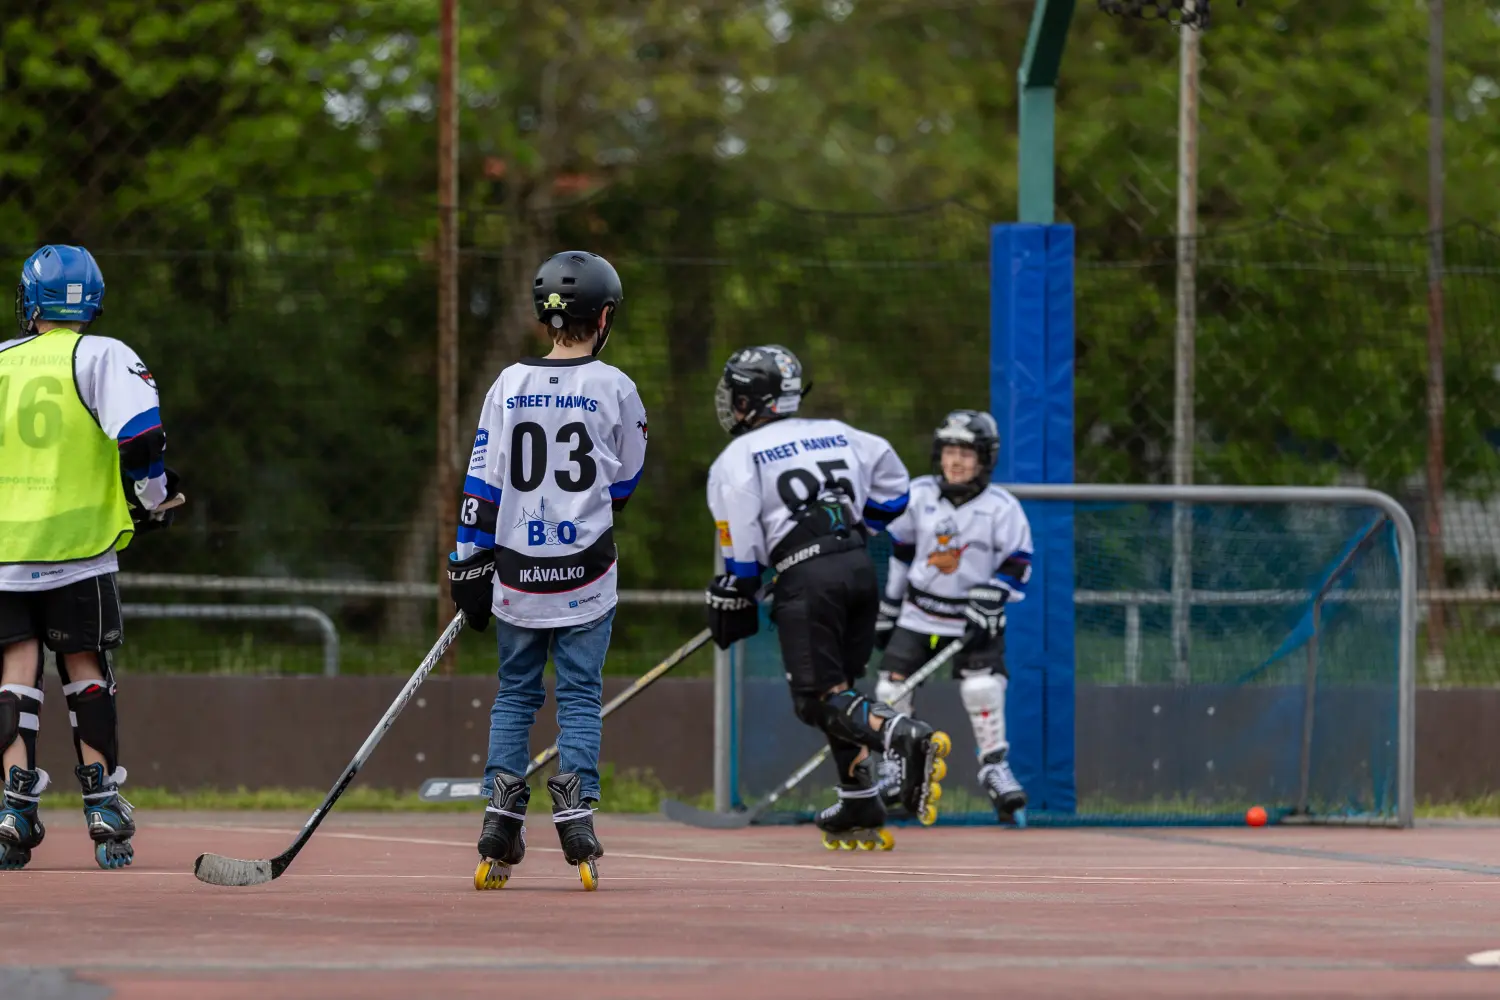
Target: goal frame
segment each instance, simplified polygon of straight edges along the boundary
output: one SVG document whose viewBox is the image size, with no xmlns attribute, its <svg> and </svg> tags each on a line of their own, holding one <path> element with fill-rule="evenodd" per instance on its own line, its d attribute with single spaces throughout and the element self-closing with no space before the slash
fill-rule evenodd
<svg viewBox="0 0 1500 1000">
<path fill-rule="evenodd" d="M 1398 741 L 1397 808 L 1394 820 L 1378 824 L 1409 828 L 1414 822 L 1415 788 L 1415 728 L 1417 613 L 1417 539 L 1412 519 L 1399 502 L 1386 493 L 1366 488 L 1302 486 L 1207 486 L 1067 484 L 1001 484 L 1023 502 L 1097 502 L 1199 504 L 1295 504 L 1325 506 L 1361 506 L 1377 511 L 1393 525 L 1396 536 L 1399 578 L 1398 671 Z M 715 658 L 715 809 L 725 813 L 738 805 L 738 766 L 743 646 L 738 644 Z M 1321 818 L 1302 816 L 1288 819 L 1295 822 L 1323 823 Z M 1348 824 L 1348 819 L 1328 818 L 1329 825 Z"/>
</svg>

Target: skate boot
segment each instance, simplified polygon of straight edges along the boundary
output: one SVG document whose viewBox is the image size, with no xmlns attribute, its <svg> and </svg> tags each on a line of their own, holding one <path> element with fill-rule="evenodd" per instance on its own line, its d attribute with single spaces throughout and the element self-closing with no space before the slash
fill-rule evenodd
<svg viewBox="0 0 1500 1000">
<path fill-rule="evenodd" d="M 475 871 L 474 884 L 477 890 L 500 889 L 506 885 L 513 867 L 523 860 L 526 851 L 524 819 L 530 792 L 525 779 L 501 771 L 494 779 L 478 847 L 481 859 Z"/>
<path fill-rule="evenodd" d="M 576 773 L 561 773 L 548 780 L 547 785 L 553 804 L 553 814 L 565 860 L 578 868 L 580 879 L 585 890 L 592 891 L 597 888 L 598 876 L 596 860 L 605 854 L 594 832 L 592 817 L 593 812 L 592 803 L 581 799 L 581 781 Z"/>
<path fill-rule="evenodd" d="M 47 773 L 40 769 L 28 770 L 12 765 L 0 799 L 0 870 L 14 870 L 23 868 L 30 861 L 32 850 L 41 844 L 46 834 L 38 813 L 38 800 L 50 781 Z"/>
<path fill-rule="evenodd" d="M 894 836 L 884 828 L 886 809 L 882 800 L 884 785 L 872 780 L 869 760 L 864 760 L 855 766 L 853 780 L 838 787 L 838 803 L 823 810 L 815 819 L 815 824 L 823 833 L 823 844 L 827 850 L 891 850 L 894 846 Z"/>
<path fill-rule="evenodd" d="M 877 780 L 880 786 L 880 796 L 889 817 L 904 816 L 906 811 L 901 799 L 901 789 L 904 772 L 903 761 L 892 753 L 887 752 L 880 757 L 876 765 Z"/>
<path fill-rule="evenodd" d="M 133 807 L 117 790 L 127 777 L 124 767 L 117 767 L 113 774 L 106 776 L 103 765 L 96 763 L 74 769 L 82 787 L 83 809 L 90 837 L 95 842 L 95 859 L 100 868 L 108 870 L 129 866 L 133 860 L 132 838 L 137 830 L 132 818 Z"/>
<path fill-rule="evenodd" d="M 932 825 L 937 819 L 937 804 L 942 792 L 940 781 L 948 773 L 944 758 L 951 752 L 951 741 L 947 734 L 909 716 L 898 715 L 886 722 L 884 729 L 886 754 L 900 763 L 899 799 L 903 807 L 923 825 Z"/>
<path fill-rule="evenodd" d="M 985 755 L 981 759 L 979 778 L 982 787 L 993 803 L 1000 823 L 1014 823 L 1019 826 L 1025 826 L 1025 810 L 1028 800 L 1023 788 L 1014 776 L 1006 760 L 1007 750 L 1001 749 Z"/>
</svg>

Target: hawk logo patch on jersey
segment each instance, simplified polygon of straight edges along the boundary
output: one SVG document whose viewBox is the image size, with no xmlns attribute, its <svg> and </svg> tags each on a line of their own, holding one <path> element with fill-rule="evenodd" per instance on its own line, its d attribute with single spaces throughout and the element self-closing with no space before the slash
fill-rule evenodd
<svg viewBox="0 0 1500 1000">
<path fill-rule="evenodd" d="M 636 424 L 642 435 L 643 439 L 649 440 L 648 435 L 648 421 L 637 421 Z"/>
<path fill-rule="evenodd" d="M 152 374 L 143 363 L 138 362 L 129 366 L 127 370 L 138 377 L 153 389 L 157 389 L 157 385 Z"/>
<path fill-rule="evenodd" d="M 927 559 L 927 564 L 937 569 L 946 576 L 956 572 L 959 567 L 964 551 L 968 548 L 968 544 L 958 544 L 958 528 L 953 518 L 949 517 L 944 519 L 935 529 L 937 546 Z"/>
</svg>

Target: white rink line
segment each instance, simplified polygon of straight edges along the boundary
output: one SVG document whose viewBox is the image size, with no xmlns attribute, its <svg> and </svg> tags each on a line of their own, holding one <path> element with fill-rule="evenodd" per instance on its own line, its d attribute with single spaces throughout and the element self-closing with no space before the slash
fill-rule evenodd
<svg viewBox="0 0 1500 1000">
<path fill-rule="evenodd" d="M 1431 884 L 1438 880 L 1304 879 L 1281 883 L 1261 878 L 1184 878 L 1131 876 L 1073 875 L 1056 873 L 1028 874 L 998 870 L 993 874 L 970 871 L 961 872 L 896 868 L 859 867 L 677 856 L 610 851 L 607 857 L 668 863 L 765 868 L 842 873 L 972 881 L 979 884 L 1094 883 L 1238 885 L 1364 885 Z M 393 844 L 398 839 L 401 844 L 473 849 L 472 842 L 326 831 L 316 835 L 327 838 Z M 277 828 L 207 825 L 181 825 L 172 828 L 222 832 L 273 834 L 292 837 L 299 831 Z M 1444 879 L 1442 885 L 1500 885 L 1500 880 L 1468 883 Z M 534 850 L 560 854 L 560 848 L 528 848 Z M 1258 868 L 1245 868 L 1249 871 L 1265 870 Z"/>
</svg>

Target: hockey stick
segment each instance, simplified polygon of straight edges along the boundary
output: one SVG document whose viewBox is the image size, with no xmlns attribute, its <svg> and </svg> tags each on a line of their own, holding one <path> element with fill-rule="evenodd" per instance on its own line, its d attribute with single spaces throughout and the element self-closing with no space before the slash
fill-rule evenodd
<svg viewBox="0 0 1500 1000">
<path fill-rule="evenodd" d="M 240 860 L 213 854 L 201 854 L 195 862 L 194 873 L 199 880 L 211 884 L 227 886 L 243 886 L 263 884 L 281 876 L 308 841 L 436 664 L 457 638 L 467 619 L 461 610 L 455 616 L 345 769 L 328 795 L 308 820 L 295 840 L 286 851 L 269 860 Z"/>
<path fill-rule="evenodd" d="M 751 824 L 813 772 L 831 752 L 826 744 L 775 789 L 747 810 L 725 813 L 701 810 L 676 800 L 664 799 L 661 804 L 661 812 L 666 818 L 692 826 L 709 829 L 743 829 Z M 955 639 L 929 660 L 900 685 L 892 700 L 899 700 L 954 658 L 962 649 L 963 639 Z"/>
<path fill-rule="evenodd" d="M 712 639 L 710 630 L 704 629 L 603 706 L 599 717 L 603 720 Z M 423 782 L 418 794 L 423 801 L 435 802 L 478 800 L 486 799 L 485 782 L 482 778 L 430 778 Z M 559 748 L 554 744 L 531 759 L 525 774 L 527 778 L 558 756 Z"/>
</svg>

